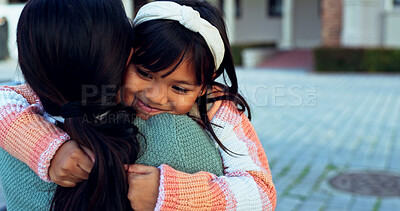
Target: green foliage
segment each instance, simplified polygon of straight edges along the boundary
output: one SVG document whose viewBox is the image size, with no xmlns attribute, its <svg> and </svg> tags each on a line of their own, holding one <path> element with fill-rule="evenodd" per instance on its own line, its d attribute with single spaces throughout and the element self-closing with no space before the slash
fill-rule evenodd
<svg viewBox="0 0 400 211">
<path fill-rule="evenodd" d="M 242 58 L 241 53 L 245 47 L 246 46 L 236 45 L 232 45 L 231 48 L 233 58 L 235 66 L 236 65 L 242 65 Z"/>
<path fill-rule="evenodd" d="M 318 48 L 314 50 L 315 69 L 319 71 L 361 71 L 361 65 L 360 61 L 362 61 L 364 50 L 360 49 L 355 49 L 333 48 Z"/>
<path fill-rule="evenodd" d="M 375 203 L 373 207 L 373 211 L 379 211 L 381 204 L 382 201 L 381 198 L 378 198 Z"/>
<path fill-rule="evenodd" d="M 369 71 L 367 72 L 400 72 L 400 49 L 368 49 L 365 51 L 365 55 L 363 60 L 362 67 L 364 69 Z"/>
<path fill-rule="evenodd" d="M 368 49 L 356 48 L 332 48 L 322 47 L 314 49 L 314 59 L 315 63 L 314 65 L 316 71 L 333 71 L 356 72 L 400 72 L 400 49 L 369 48 Z"/>
</svg>

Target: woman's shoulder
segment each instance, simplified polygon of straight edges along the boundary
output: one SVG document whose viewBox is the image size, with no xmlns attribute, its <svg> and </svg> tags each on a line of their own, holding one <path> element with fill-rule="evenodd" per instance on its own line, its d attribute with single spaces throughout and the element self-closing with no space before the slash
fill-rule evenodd
<svg viewBox="0 0 400 211">
<path fill-rule="evenodd" d="M 139 119 L 135 120 L 135 124 L 144 137 L 145 145 L 143 155 L 138 159 L 138 163 L 149 165 L 158 166 L 164 163 L 169 165 L 177 170 L 189 173 L 194 173 L 200 171 L 206 171 L 214 173 L 212 174 L 222 175 L 223 169 L 219 153 L 212 140 L 207 134 L 196 122 L 186 115 L 176 115 L 165 113 L 153 116 L 147 120 Z"/>
</svg>

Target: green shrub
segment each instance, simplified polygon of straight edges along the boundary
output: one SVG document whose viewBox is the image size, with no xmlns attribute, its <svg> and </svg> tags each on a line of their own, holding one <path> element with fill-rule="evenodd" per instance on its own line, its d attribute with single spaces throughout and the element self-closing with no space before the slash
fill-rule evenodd
<svg viewBox="0 0 400 211">
<path fill-rule="evenodd" d="M 314 66 L 316 71 L 335 71 L 358 72 L 400 72 L 400 49 L 366 48 L 365 49 L 359 48 L 332 48 L 322 47 L 314 49 Z"/>
<path fill-rule="evenodd" d="M 241 53 L 245 47 L 244 46 L 236 45 L 232 45 L 231 48 L 233 58 L 235 66 L 236 65 L 242 65 L 242 58 Z"/>
<path fill-rule="evenodd" d="M 399 50 L 391 49 L 366 49 L 362 65 L 362 69 L 364 69 L 368 71 L 369 72 L 400 72 L 400 48 Z"/>
<path fill-rule="evenodd" d="M 364 49 L 356 49 L 334 48 L 318 48 L 314 50 L 314 58 L 315 64 L 314 66 L 317 71 L 361 71 L 362 67 L 361 66 L 361 62 L 364 55 Z"/>
</svg>

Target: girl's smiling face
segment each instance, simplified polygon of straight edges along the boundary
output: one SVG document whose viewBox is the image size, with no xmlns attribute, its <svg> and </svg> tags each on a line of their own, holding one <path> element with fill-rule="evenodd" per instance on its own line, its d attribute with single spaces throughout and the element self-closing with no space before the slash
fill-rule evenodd
<svg viewBox="0 0 400 211">
<path fill-rule="evenodd" d="M 143 119 L 147 119 L 154 115 L 162 113 L 181 114 L 185 114 L 190 111 L 198 96 L 200 96 L 202 90 L 202 86 L 198 85 L 196 81 L 195 71 L 193 66 L 189 61 L 185 60 L 170 74 L 170 68 L 156 72 L 152 72 L 140 65 L 129 64 L 124 80 L 123 95 L 123 103 L 128 106 L 132 106 L 137 111 L 137 115 Z"/>
</svg>

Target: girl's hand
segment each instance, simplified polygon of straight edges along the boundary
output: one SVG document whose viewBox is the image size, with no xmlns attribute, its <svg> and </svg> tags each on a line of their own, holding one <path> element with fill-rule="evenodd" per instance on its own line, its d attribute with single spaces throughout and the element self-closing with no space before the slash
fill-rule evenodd
<svg viewBox="0 0 400 211">
<path fill-rule="evenodd" d="M 157 202 L 159 186 L 160 172 L 158 168 L 151 166 L 144 165 L 138 164 L 129 165 L 127 170 L 128 174 L 128 184 L 129 182 L 128 199 L 130 200 L 132 209 L 137 210 L 154 210 Z"/>
<path fill-rule="evenodd" d="M 57 151 L 52 160 L 50 164 L 49 171 L 49 176 L 52 181 L 57 184 L 64 187 L 74 187 L 78 183 L 88 179 L 89 175 L 94 163 L 94 156 L 92 152 L 88 149 L 84 147 L 80 147 L 75 140 L 69 140 L 62 145 Z"/>
</svg>

